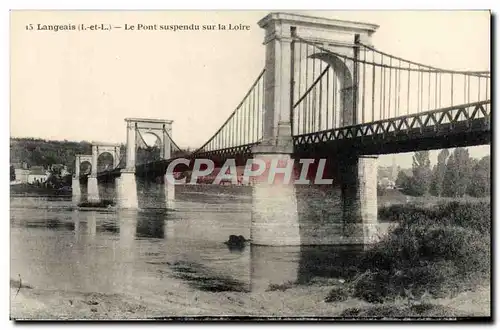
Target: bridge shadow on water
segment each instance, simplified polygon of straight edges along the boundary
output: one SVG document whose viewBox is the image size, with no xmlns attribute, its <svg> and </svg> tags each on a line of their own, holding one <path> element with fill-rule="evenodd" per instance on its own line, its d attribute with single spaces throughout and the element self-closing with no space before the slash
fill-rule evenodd
<svg viewBox="0 0 500 330">
<path fill-rule="evenodd" d="M 311 246 L 289 247 L 275 247 L 251 246 L 251 257 L 249 261 L 251 265 L 251 279 L 252 291 L 261 291 L 272 290 L 273 287 L 277 287 L 289 285 L 307 285 L 321 278 L 347 278 L 354 270 L 353 266 L 360 254 L 363 253 L 363 248 L 354 246 Z"/>
<path fill-rule="evenodd" d="M 319 278 L 346 278 L 351 274 L 357 257 L 363 251 L 361 247 L 321 246 L 272 247 L 247 244 L 237 247 L 226 246 L 223 242 L 210 244 L 205 249 L 204 244 L 182 242 L 171 236 L 176 230 L 169 230 L 167 226 L 176 226 L 170 221 L 165 221 L 166 213 L 156 211 L 138 212 L 135 220 L 131 220 L 130 212 L 126 218 L 103 221 L 96 220 L 96 212 L 87 212 L 87 234 L 93 236 L 105 233 L 119 236 L 121 250 L 138 252 L 142 257 L 135 257 L 135 262 L 144 263 L 154 267 L 158 272 L 177 279 L 198 290 L 213 292 L 261 292 L 272 290 L 272 286 L 289 285 L 307 285 Z M 133 268 L 142 268 L 137 263 Z"/>
<path fill-rule="evenodd" d="M 85 221 L 88 235 L 113 235 L 119 238 L 120 246 L 135 262 L 150 266 L 163 276 L 177 279 L 198 290 L 213 292 L 227 291 L 244 292 L 257 292 L 272 290 L 272 286 L 289 285 L 307 285 L 318 278 L 346 278 L 354 270 L 353 265 L 363 248 L 353 246 L 349 247 L 318 245 L 338 230 L 341 221 L 340 190 L 332 187 L 320 189 L 304 186 L 297 189 L 297 194 L 301 239 L 308 245 L 292 247 L 273 247 L 252 245 L 248 242 L 239 246 L 229 246 L 224 243 L 231 234 L 250 236 L 251 187 L 179 186 L 176 192 L 176 203 L 183 205 L 175 210 L 168 210 L 160 207 L 163 184 L 150 183 L 146 185 L 140 184 L 138 188 L 141 210 L 94 211 L 78 212 L 86 215 Z M 105 189 L 111 196 L 112 184 Z M 141 265 L 135 265 L 136 272 L 140 271 Z"/>
<path fill-rule="evenodd" d="M 217 292 L 231 291 L 232 292 L 250 292 L 250 284 L 240 279 L 236 279 L 229 275 L 214 272 L 209 266 L 205 266 L 199 263 L 187 261 L 177 261 L 169 265 L 173 271 L 174 277 L 184 280 L 191 286 L 202 291 Z"/>
<path fill-rule="evenodd" d="M 241 271 L 237 274 L 229 272 L 223 273 L 216 264 L 203 263 L 187 260 L 181 260 L 166 264 L 173 272 L 173 276 L 184 281 L 189 285 L 202 291 L 217 292 L 229 291 L 234 292 L 260 292 L 269 291 L 276 287 L 291 285 L 308 285 L 320 278 L 348 278 L 355 270 L 354 266 L 356 259 L 363 251 L 362 247 L 316 246 L 290 247 L 267 247 L 253 245 L 236 250 L 232 248 L 231 253 L 240 254 L 241 258 L 237 262 Z"/>
</svg>

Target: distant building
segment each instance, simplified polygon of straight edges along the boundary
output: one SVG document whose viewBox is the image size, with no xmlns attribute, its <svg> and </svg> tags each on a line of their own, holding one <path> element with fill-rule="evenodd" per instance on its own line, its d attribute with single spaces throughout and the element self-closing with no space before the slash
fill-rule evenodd
<svg viewBox="0 0 500 330">
<path fill-rule="evenodd" d="M 60 164 L 53 164 L 50 170 L 53 172 L 59 172 L 61 177 L 63 177 L 71 173 L 68 170 L 66 165 Z"/>
<path fill-rule="evenodd" d="M 386 177 L 383 177 L 378 183 L 378 185 L 384 189 L 395 189 L 396 187 L 395 182 Z"/>
<path fill-rule="evenodd" d="M 18 183 L 27 183 L 28 181 L 28 176 L 30 171 L 28 169 L 27 163 L 23 162 L 24 163 L 16 163 L 10 164 L 14 167 L 15 177 L 15 182 Z"/>
<path fill-rule="evenodd" d="M 38 182 L 42 183 L 46 181 L 48 178 L 50 174 L 50 172 L 45 170 L 42 166 L 33 166 L 29 171 L 27 182 L 31 184 Z"/>
<path fill-rule="evenodd" d="M 71 174 L 68 170 L 66 165 L 65 164 L 61 170 L 61 177 L 67 176 L 67 175 Z"/>
</svg>

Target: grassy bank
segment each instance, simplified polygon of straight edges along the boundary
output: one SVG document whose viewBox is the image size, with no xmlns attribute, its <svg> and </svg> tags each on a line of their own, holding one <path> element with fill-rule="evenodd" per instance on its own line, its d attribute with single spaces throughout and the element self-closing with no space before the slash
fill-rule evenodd
<svg viewBox="0 0 500 330">
<path fill-rule="evenodd" d="M 70 189 L 57 189 L 48 187 L 38 186 L 27 184 L 18 184 L 16 185 L 10 185 L 10 195 L 13 196 L 36 197 L 41 196 L 39 197 L 46 196 L 71 196 L 72 193 Z"/>
<path fill-rule="evenodd" d="M 381 208 L 378 213 L 381 220 L 396 222 L 398 225 L 388 236 L 365 252 L 356 266 L 356 270 L 347 280 L 345 284 L 334 287 L 325 300 L 330 302 L 341 301 L 351 298 L 357 298 L 372 303 L 383 303 L 391 308 L 373 307 L 368 310 L 359 310 L 345 312 L 362 316 L 391 316 L 414 312 L 413 306 L 417 305 L 436 313 L 446 315 L 445 308 L 426 306 L 425 301 L 429 299 L 450 299 L 463 292 L 470 291 L 489 284 L 490 272 L 490 242 L 491 210 L 490 203 L 485 201 L 469 202 L 459 202 L 455 201 L 428 207 L 413 205 L 394 205 Z M 409 305 L 397 304 L 398 301 Z"/>
</svg>

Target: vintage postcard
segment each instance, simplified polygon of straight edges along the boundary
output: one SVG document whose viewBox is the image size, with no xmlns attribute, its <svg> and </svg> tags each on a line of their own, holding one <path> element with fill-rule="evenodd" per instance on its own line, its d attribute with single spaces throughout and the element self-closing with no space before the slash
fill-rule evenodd
<svg viewBox="0 0 500 330">
<path fill-rule="evenodd" d="M 376 320 L 454 320 L 491 318 L 491 124 L 490 11 L 57 11 L 13 10 L 10 14 L 10 319 L 15 320 Z"/>
</svg>

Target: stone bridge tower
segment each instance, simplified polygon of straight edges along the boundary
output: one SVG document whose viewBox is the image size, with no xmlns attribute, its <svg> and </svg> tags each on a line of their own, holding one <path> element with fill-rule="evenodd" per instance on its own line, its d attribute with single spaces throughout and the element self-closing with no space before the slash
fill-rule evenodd
<svg viewBox="0 0 500 330">
<path fill-rule="evenodd" d="M 310 42 L 319 43 L 340 54 L 353 57 L 357 40 L 369 45 L 373 34 L 378 26 L 371 24 L 337 20 L 284 13 L 270 13 L 259 22 L 259 26 L 265 30 L 264 44 L 266 48 L 263 129 L 263 142 L 253 149 L 254 158 L 263 160 L 269 167 L 272 161 L 286 162 L 291 159 L 293 151 L 292 131 L 291 127 L 293 68 L 292 44 L 295 35 Z M 257 182 L 253 188 L 252 232 L 252 243 L 264 245 L 301 245 L 295 187 L 291 184 L 269 184 L 265 182 Z M 344 221 L 352 224 L 359 229 L 357 234 L 351 237 L 363 240 L 371 235 L 367 232 L 376 221 L 377 208 L 376 201 L 376 157 L 353 156 L 339 159 L 342 175 L 341 179 Z M 353 83 L 354 71 L 352 64 L 346 63 L 328 53 L 318 52 L 310 56 L 321 59 L 336 68 L 342 68 L 341 72 L 347 72 L 343 79 L 345 85 L 343 90 L 344 108 L 342 115 L 344 125 L 355 124 L 355 113 L 346 110 L 354 108 L 347 103 L 353 103 L 355 87 Z"/>
</svg>

